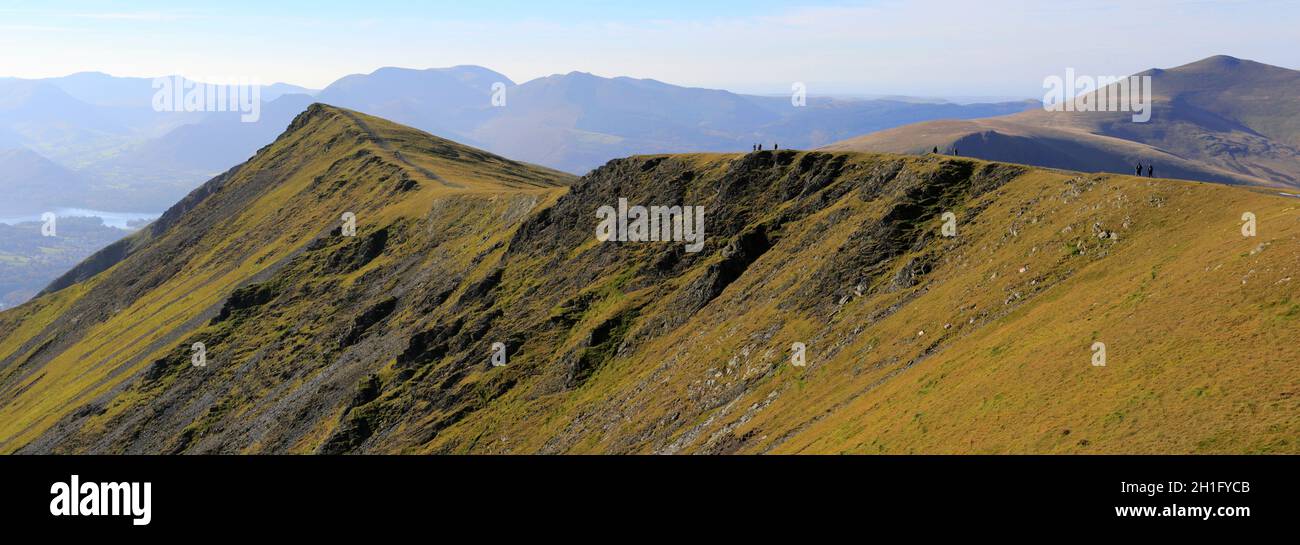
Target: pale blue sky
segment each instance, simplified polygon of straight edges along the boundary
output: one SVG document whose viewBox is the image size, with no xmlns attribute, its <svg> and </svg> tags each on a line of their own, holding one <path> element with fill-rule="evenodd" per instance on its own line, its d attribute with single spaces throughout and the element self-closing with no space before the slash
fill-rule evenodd
<svg viewBox="0 0 1300 545">
<path fill-rule="evenodd" d="M 82 71 L 100 71 L 127 77 L 179 73 L 199 78 L 242 76 L 319 87 L 350 73 L 366 73 L 383 66 L 422 68 L 476 63 L 499 71 L 517 81 L 576 70 L 611 76 L 649 77 L 673 83 L 761 93 L 787 94 L 793 81 L 805 82 L 811 94 L 1002 95 L 1040 97 L 1043 78 L 1071 67 L 1084 74 L 1123 75 L 1154 67 L 1173 67 L 1217 53 L 1300 69 L 1300 1 L 1089 0 L 1025 1 L 762 0 L 550 1 L 490 0 L 451 2 L 401 2 L 390 0 L 355 2 L 283 2 L 230 0 L 183 6 L 178 2 L 22 2 L 0 0 L 0 76 L 47 77 Z"/>
</svg>

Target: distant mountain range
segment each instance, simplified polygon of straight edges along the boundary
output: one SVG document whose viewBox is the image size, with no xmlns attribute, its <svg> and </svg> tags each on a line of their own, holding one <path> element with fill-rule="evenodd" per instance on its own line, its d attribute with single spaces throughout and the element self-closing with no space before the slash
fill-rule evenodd
<svg viewBox="0 0 1300 545">
<path fill-rule="evenodd" d="M 300 111 L 316 100 L 378 115 L 517 159 L 580 174 L 611 159 L 637 153 L 746 150 L 754 143 L 810 148 L 859 134 L 915 122 L 944 118 L 973 118 L 1012 113 L 1031 107 L 1034 103 L 960 104 L 902 99 L 836 99 L 808 97 L 807 107 L 795 108 L 788 97 L 746 96 L 725 91 L 681 87 L 650 80 L 606 78 L 578 72 L 541 78 L 518 85 L 502 74 L 475 65 L 423 70 L 390 68 L 344 77 L 319 92 L 281 83 L 262 87 L 262 117 L 257 123 L 240 123 L 235 112 L 155 112 L 152 107 L 153 80 L 86 73 L 41 80 L 0 78 L 0 149 L 27 149 L 76 174 L 63 183 L 48 178 L 7 205 L 24 209 L 43 206 L 50 200 L 68 199 L 73 192 L 85 196 L 76 206 L 115 211 L 157 211 L 168 207 L 203 181 L 245 160 L 274 139 Z M 504 107 L 492 107 L 495 84 L 503 91 Z"/>
<path fill-rule="evenodd" d="M 26 148 L 0 149 L 0 186 L 8 197 L 0 200 L 0 217 L 39 215 L 44 211 L 62 207 L 86 207 L 85 197 L 90 188 L 86 179 L 78 173 L 62 166 Z"/>
<path fill-rule="evenodd" d="M 386 67 L 368 75 L 348 76 L 327 87 L 317 97 L 317 101 L 381 116 L 431 133 L 463 141 L 506 156 L 580 175 L 614 158 L 635 154 L 698 151 L 744 151 L 756 143 L 803 148 L 821 146 L 849 136 L 924 120 L 947 118 L 967 119 L 1018 112 L 1037 105 L 1027 101 L 965 105 L 892 99 L 837 99 L 809 97 L 805 107 L 795 107 L 790 98 L 743 95 L 720 90 L 682 87 L 648 79 L 607 78 L 581 72 L 550 76 L 518 84 L 501 74 L 474 65 L 421 71 Z M 504 91 L 505 107 L 492 107 L 493 85 L 499 83 Z"/>
<path fill-rule="evenodd" d="M 42 80 L 0 78 L 0 171 L 14 172 L 40 162 L 50 162 L 58 168 L 44 167 L 41 177 L 18 180 L 19 175 L 0 176 L 0 190 L 14 197 L 0 205 L 0 215 L 18 210 L 27 215 L 54 207 L 78 207 L 114 211 L 156 211 L 165 209 L 202 181 L 242 161 L 276 135 L 301 108 L 280 119 L 272 105 L 287 93 L 312 91 L 281 83 L 262 87 L 262 100 L 276 100 L 265 107 L 262 121 L 224 132 L 220 129 L 237 120 L 237 113 L 155 112 L 152 103 L 155 92 L 152 78 L 118 78 L 95 72 Z M 200 126 L 209 135 L 197 140 L 187 136 Z M 302 108 L 310 101 L 306 95 L 294 94 L 302 98 Z"/>
<path fill-rule="evenodd" d="M 1150 76 L 1155 98 L 1150 122 L 1137 123 L 1125 112 L 1050 112 L 1040 107 L 1012 115 L 976 120 L 925 122 L 886 130 L 828 145 L 825 149 L 917 153 L 939 148 L 941 152 L 1001 161 L 1092 172 L 1134 173 L 1135 164 L 1154 165 L 1156 176 L 1227 183 L 1300 188 L 1300 92 L 1300 72 L 1226 56 L 1217 56 L 1172 69 L 1153 69 L 1137 75 Z"/>
</svg>

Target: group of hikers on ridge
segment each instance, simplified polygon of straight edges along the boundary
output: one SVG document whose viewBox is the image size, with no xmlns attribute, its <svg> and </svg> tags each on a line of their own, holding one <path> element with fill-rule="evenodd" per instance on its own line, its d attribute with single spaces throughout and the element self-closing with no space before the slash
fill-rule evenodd
<svg viewBox="0 0 1300 545">
<path fill-rule="evenodd" d="M 751 151 L 763 151 L 763 144 L 759 143 L 760 144 L 754 144 Z M 773 150 L 779 150 L 779 145 L 774 143 L 772 147 Z"/>
<path fill-rule="evenodd" d="M 1136 166 L 1135 172 L 1137 177 L 1142 177 L 1143 165 L 1139 162 Z M 1146 165 L 1147 172 L 1146 177 L 1153 177 L 1154 165 Z"/>
</svg>

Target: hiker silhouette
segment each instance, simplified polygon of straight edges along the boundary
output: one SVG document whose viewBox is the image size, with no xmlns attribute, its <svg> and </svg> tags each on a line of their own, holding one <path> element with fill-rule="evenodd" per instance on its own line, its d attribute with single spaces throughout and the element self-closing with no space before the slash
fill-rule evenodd
<svg viewBox="0 0 1300 545">
<path fill-rule="evenodd" d="M 1140 177 L 1142 174 L 1143 166 L 1139 162 L 1136 167 L 1136 175 Z"/>
<path fill-rule="evenodd" d="M 932 153 L 937 154 L 938 154 L 938 150 L 937 146 L 935 146 L 932 151 Z"/>
<path fill-rule="evenodd" d="M 775 150 L 779 150 L 779 144 L 774 143 L 773 148 Z"/>
<path fill-rule="evenodd" d="M 1147 170 L 1147 176 L 1149 177 L 1153 177 L 1153 172 L 1154 168 L 1153 165 L 1148 165 Z"/>
</svg>

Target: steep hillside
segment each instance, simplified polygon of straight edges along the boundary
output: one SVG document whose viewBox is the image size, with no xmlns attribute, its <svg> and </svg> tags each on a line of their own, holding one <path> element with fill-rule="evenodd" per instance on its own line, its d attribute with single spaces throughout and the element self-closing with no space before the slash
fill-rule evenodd
<svg viewBox="0 0 1300 545">
<path fill-rule="evenodd" d="M 1297 332 L 1300 316 L 1292 279 L 1300 269 L 1300 200 L 1270 192 L 1182 181 L 1068 173 L 959 158 L 795 151 L 638 157 L 612 161 L 565 190 L 563 177 L 342 110 L 314 105 L 272 147 L 200 190 L 126 250 L 84 271 L 86 276 L 0 317 L 0 450 L 7 452 L 211 453 L 728 452 L 1297 452 L 1300 414 Z M 697 254 L 680 242 L 598 242 L 596 211 L 623 198 L 631 204 L 704 206 L 706 242 Z M 341 236 L 337 219 L 342 210 L 357 213 L 357 237 Z M 1256 215 L 1258 237 L 1241 236 L 1242 213 Z M 806 367 L 792 366 L 792 343 L 806 344 Z M 206 368 L 191 365 L 195 342 L 205 344 Z M 1096 342 L 1106 343 L 1106 366 L 1092 365 Z M 939 235 L 949 211 L 957 236 Z M 508 357 L 503 367 L 491 363 L 500 346 Z"/>
<path fill-rule="evenodd" d="M 1049 112 L 1039 108 L 1008 116 L 968 121 L 933 121 L 895 128 L 839 142 L 825 149 L 907 153 L 923 152 L 938 147 L 942 152 L 1002 161 L 1094 172 L 1132 173 L 1135 163 L 1155 164 L 1159 175 L 1214 182 L 1300 188 L 1300 97 L 1293 91 L 1300 83 L 1300 72 L 1225 56 L 1216 56 L 1169 70 L 1154 69 L 1138 75 L 1152 77 L 1154 105 L 1149 123 L 1133 123 L 1128 112 Z"/>
<path fill-rule="evenodd" d="M 126 400 L 136 395 L 131 382 L 162 368 L 154 363 L 182 348 L 176 342 L 241 323 L 271 327 L 270 318 L 211 321 L 242 300 L 235 289 L 280 274 L 290 274 L 317 258 L 331 272 L 332 280 L 297 287 L 339 295 L 340 299 L 296 293 L 310 299 L 311 315 L 333 320 L 347 314 L 347 305 L 372 305 L 387 295 L 390 285 L 365 274 L 387 260 L 373 262 L 384 248 L 405 248 L 400 262 L 413 270 L 411 281 L 448 282 L 473 273 L 471 263 L 483 259 L 499 237 L 489 230 L 556 196 L 558 187 L 571 181 L 567 175 L 510 161 L 379 120 L 323 106 L 314 106 L 300 116 L 277 141 L 248 162 L 200 187 L 151 227 L 97 254 L 62 282 L 62 287 L 0 317 L 0 390 L 4 399 L 0 408 L 0 450 L 11 451 L 46 433 L 47 442 L 65 430 L 50 426 L 79 409 L 112 399 L 133 418 L 140 416 Z M 221 362 L 237 361 L 216 339 L 210 340 L 211 370 L 237 371 Z M 346 211 L 356 215 L 358 237 L 339 237 L 340 219 Z M 442 213 L 436 226 L 420 222 L 433 205 Z M 310 367 L 309 357 L 297 354 L 291 359 L 306 372 Z M 205 387 L 222 389 L 225 380 L 208 376 Z"/>
</svg>

